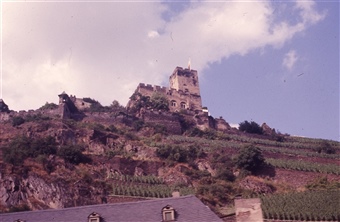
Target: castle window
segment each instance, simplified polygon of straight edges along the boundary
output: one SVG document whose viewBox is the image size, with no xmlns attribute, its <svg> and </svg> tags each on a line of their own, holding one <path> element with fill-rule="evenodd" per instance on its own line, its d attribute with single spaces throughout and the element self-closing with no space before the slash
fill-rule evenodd
<svg viewBox="0 0 340 222">
<path fill-rule="evenodd" d="M 182 109 L 186 109 L 186 103 L 185 102 L 181 102 L 181 104 L 180 105 Z"/>
<path fill-rule="evenodd" d="M 100 218 L 101 218 L 99 214 L 94 212 L 92 213 L 88 216 L 88 222 L 100 222 Z"/>
<path fill-rule="evenodd" d="M 176 101 L 172 100 L 171 102 L 171 106 L 174 107 L 178 106 L 177 105 Z"/>
<path fill-rule="evenodd" d="M 174 221 L 175 221 L 175 210 L 170 206 L 169 205 L 165 206 L 162 210 L 162 212 L 163 222 Z"/>
</svg>

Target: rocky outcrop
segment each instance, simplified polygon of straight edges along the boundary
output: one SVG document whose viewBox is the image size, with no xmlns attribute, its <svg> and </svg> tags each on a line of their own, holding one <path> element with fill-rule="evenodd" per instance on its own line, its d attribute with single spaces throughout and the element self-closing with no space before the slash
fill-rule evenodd
<svg viewBox="0 0 340 222">
<path fill-rule="evenodd" d="M 5 112 L 6 113 L 10 112 L 8 105 L 1 99 L 0 100 L 0 112 Z"/>
<path fill-rule="evenodd" d="M 22 204 L 26 204 L 32 209 L 62 208 L 64 207 L 66 202 L 71 201 L 64 198 L 68 196 L 64 194 L 67 192 L 59 185 L 54 183 L 48 183 L 41 178 L 31 175 L 26 178 L 20 178 L 16 176 L 6 176 L 0 179 L 0 204 L 3 206 L 9 207 Z"/>
<path fill-rule="evenodd" d="M 262 129 L 264 134 L 266 135 L 270 135 L 275 134 L 275 129 L 273 129 L 270 127 L 265 123 L 264 122 L 261 126 Z"/>
<path fill-rule="evenodd" d="M 272 184 L 267 183 L 264 181 L 255 177 L 249 176 L 240 181 L 240 187 L 244 189 L 251 190 L 256 193 L 261 194 L 273 193 L 275 191 L 274 186 L 270 185 Z"/>
</svg>

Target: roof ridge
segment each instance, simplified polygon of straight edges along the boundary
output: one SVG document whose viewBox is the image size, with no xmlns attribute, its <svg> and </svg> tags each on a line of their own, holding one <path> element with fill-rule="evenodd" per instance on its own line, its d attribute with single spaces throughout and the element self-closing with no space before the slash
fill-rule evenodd
<svg viewBox="0 0 340 222">
<path fill-rule="evenodd" d="M 148 202 L 155 202 L 159 201 L 168 200 L 173 199 L 171 200 L 185 199 L 194 197 L 197 198 L 195 195 L 189 194 L 191 195 L 188 195 L 177 197 L 159 198 L 155 199 L 138 201 L 128 202 L 111 203 L 103 204 L 86 205 L 82 206 L 70 207 L 65 208 L 49 209 L 40 210 L 32 211 L 13 212 L 9 213 L 3 213 L 8 215 L 11 214 L 24 214 L 28 212 L 31 213 L 38 213 L 54 211 L 67 211 L 77 209 L 92 208 L 95 206 L 104 206 L 121 205 L 125 205 L 138 204 Z"/>
</svg>

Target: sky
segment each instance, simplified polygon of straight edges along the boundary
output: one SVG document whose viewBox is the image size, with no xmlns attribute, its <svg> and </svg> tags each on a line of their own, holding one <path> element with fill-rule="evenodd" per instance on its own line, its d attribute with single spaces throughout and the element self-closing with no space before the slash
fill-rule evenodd
<svg viewBox="0 0 340 222">
<path fill-rule="evenodd" d="M 223 117 L 232 127 L 246 120 L 268 125 L 283 133 L 307 137 L 339 140 L 339 5 L 337 1 L 198 1 L 10 1 L 2 0 L 1 5 L 1 97 L 10 108 L 15 111 L 37 109 L 47 102 L 58 103 L 58 94 L 64 91 L 70 95 L 75 95 L 80 98 L 89 97 L 99 101 L 103 105 L 110 105 L 114 99 L 125 105 L 139 83 L 168 86 L 168 80 L 176 66 L 187 67 L 190 59 L 192 69 L 198 70 L 200 88 L 203 106 L 207 106 L 211 115 L 215 117 Z"/>
</svg>

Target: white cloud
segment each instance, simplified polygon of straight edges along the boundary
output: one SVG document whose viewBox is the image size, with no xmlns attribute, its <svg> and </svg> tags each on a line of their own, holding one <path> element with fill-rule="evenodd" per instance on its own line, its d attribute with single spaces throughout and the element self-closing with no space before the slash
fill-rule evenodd
<svg viewBox="0 0 340 222">
<path fill-rule="evenodd" d="M 176 66 L 186 66 L 189 57 L 200 74 L 212 63 L 217 62 L 234 54 L 244 55 L 252 50 L 269 46 L 278 48 L 309 26 L 323 19 L 326 14 L 316 11 L 314 2 L 298 2 L 283 11 L 290 10 L 291 15 L 297 18 L 295 23 L 287 22 L 285 17 L 278 19 L 273 5 L 269 2 L 232 2 L 212 2 L 196 1 L 189 4 L 177 14 L 171 12 L 171 19 L 163 19 L 163 13 L 171 10 L 164 4 L 155 2 L 143 3 L 103 2 L 99 3 L 89 2 L 69 2 L 27 3 L 23 2 L 3 3 L 2 28 L 3 42 L 3 98 L 11 109 L 27 109 L 40 107 L 45 101 L 56 102 L 58 93 L 64 90 L 70 94 L 75 94 L 80 97 L 91 97 L 98 100 L 106 106 L 116 99 L 125 104 L 139 82 L 159 84 L 166 80 Z"/>
<path fill-rule="evenodd" d="M 298 57 L 295 50 L 290 50 L 289 52 L 285 54 L 282 65 L 289 70 L 292 70 L 293 66 L 295 65 L 299 58 Z"/>
<path fill-rule="evenodd" d="M 237 128 L 239 128 L 239 124 L 235 123 L 230 123 L 229 125 L 233 128 L 239 129 Z"/>
<path fill-rule="evenodd" d="M 159 37 L 159 33 L 156 31 L 149 31 L 148 34 L 149 39 L 150 38 L 154 38 Z"/>
</svg>

